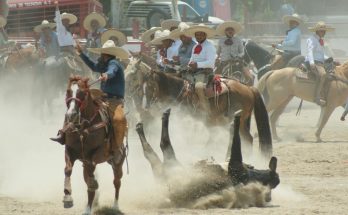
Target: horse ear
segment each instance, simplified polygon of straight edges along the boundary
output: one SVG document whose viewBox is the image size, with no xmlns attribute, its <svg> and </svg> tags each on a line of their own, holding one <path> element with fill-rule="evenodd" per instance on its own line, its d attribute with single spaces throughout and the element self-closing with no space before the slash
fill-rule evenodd
<svg viewBox="0 0 348 215">
<path fill-rule="evenodd" d="M 277 164 L 277 158 L 276 157 L 272 157 L 269 164 L 269 167 L 272 172 L 276 172 Z"/>
</svg>

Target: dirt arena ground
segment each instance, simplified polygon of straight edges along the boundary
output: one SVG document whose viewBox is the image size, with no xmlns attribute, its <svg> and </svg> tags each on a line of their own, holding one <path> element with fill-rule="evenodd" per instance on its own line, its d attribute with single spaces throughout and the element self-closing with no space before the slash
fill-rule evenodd
<svg viewBox="0 0 348 215">
<path fill-rule="evenodd" d="M 320 214 L 341 215 L 348 214 L 348 144 L 347 123 L 339 121 L 339 117 L 343 109 L 339 108 L 334 113 L 322 134 L 324 143 L 315 143 L 314 132 L 317 119 L 319 115 L 319 107 L 305 102 L 304 107 L 300 116 L 295 116 L 296 108 L 298 101 L 296 99 L 281 118 L 279 125 L 279 134 L 284 141 L 274 143 L 274 155 L 278 157 L 278 171 L 280 175 L 281 183 L 273 192 L 273 200 L 266 208 L 251 208 L 230 210 L 224 209 L 194 210 L 170 208 L 157 208 L 155 202 L 162 197 L 156 192 L 156 187 L 149 165 L 143 155 L 139 140 L 134 131 L 134 124 L 131 128 L 129 143 L 130 149 L 128 161 L 129 165 L 129 175 L 125 164 L 120 204 L 122 211 L 126 214 L 254 214 L 262 215 L 277 214 Z M 81 163 L 76 163 L 72 176 L 73 194 L 75 205 L 73 209 L 64 209 L 62 204 L 64 173 L 64 148 L 58 144 L 49 141 L 48 138 L 56 134 L 57 129 L 61 126 L 65 107 L 60 100 L 56 101 L 54 115 L 43 121 L 37 119 L 37 115 L 30 113 L 26 105 L 19 102 L 14 98 L 6 101 L 0 112 L 0 183 L 0 215 L 71 215 L 82 214 L 86 200 L 86 187 L 83 181 Z M 179 160 L 188 165 L 199 159 L 214 157 L 219 162 L 223 161 L 228 142 L 228 136 L 227 131 L 213 130 L 213 140 L 207 145 L 207 128 L 187 117 L 174 117 L 180 113 L 174 110 L 170 124 L 171 138 Z M 113 188 L 111 167 L 103 163 L 98 169 L 98 177 L 100 188 L 100 205 L 112 205 Z M 159 152 L 160 117 L 147 129 L 149 142 Z M 257 153 L 257 144 L 254 145 L 255 156 L 244 159 L 249 163 L 261 168 L 267 168 L 268 162 L 258 158 Z M 304 142 L 297 142 L 296 139 L 304 139 Z M 253 142 L 258 143 L 257 137 Z"/>
</svg>

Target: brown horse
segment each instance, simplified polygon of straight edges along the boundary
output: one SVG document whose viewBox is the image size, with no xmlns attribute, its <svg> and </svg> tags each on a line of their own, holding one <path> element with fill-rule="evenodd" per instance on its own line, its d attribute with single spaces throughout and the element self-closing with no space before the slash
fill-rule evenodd
<svg viewBox="0 0 348 215">
<path fill-rule="evenodd" d="M 69 80 L 66 96 L 66 101 L 68 109 L 66 113 L 66 123 L 68 123 L 68 128 L 66 133 L 65 146 L 65 176 L 64 191 L 65 195 L 63 200 L 65 209 L 73 206 L 73 201 L 71 195 L 72 192 L 70 178 L 75 161 L 80 160 L 83 164 L 83 173 L 85 182 L 88 188 L 88 203 L 86 207 L 84 215 L 91 215 L 95 192 L 98 188 L 98 184 L 95 178 L 94 173 L 97 164 L 108 162 L 113 167 L 114 177 L 115 195 L 114 208 L 118 211 L 118 202 L 121 183 L 122 171 L 122 167 L 125 157 L 124 147 L 120 146 L 119 154 L 111 153 L 111 139 L 113 135 L 112 130 L 109 126 L 109 121 L 105 115 L 105 107 L 93 97 L 97 94 L 101 94 L 100 91 L 89 90 L 88 79 L 83 79 L 74 77 Z"/>
<path fill-rule="evenodd" d="M 21 69 L 27 69 L 32 67 L 32 66 L 37 64 L 39 60 L 39 56 L 36 51 L 35 47 L 29 47 L 21 49 L 20 49 L 16 47 L 16 48 L 8 53 L 7 59 L 5 63 L 4 68 L 10 72 L 16 72 Z"/>
<path fill-rule="evenodd" d="M 253 139 L 252 135 L 250 133 L 249 122 L 253 109 L 255 117 L 258 131 L 260 138 L 260 143 L 261 151 L 265 154 L 270 155 L 272 148 L 272 143 L 270 129 L 268 121 L 268 115 L 261 96 L 257 89 L 253 87 L 249 87 L 242 84 L 237 81 L 231 80 L 225 80 L 223 84 L 225 84 L 227 88 L 227 92 L 217 96 L 208 99 L 210 110 L 211 110 L 208 115 L 206 111 L 197 112 L 201 119 L 203 116 L 207 116 L 208 125 L 227 125 L 233 118 L 234 112 L 242 108 L 240 132 L 245 141 L 251 146 Z M 164 73 L 151 70 L 152 71 L 144 75 L 143 86 L 145 99 L 148 107 L 154 102 L 176 103 L 177 104 L 182 102 L 192 108 L 195 108 L 198 100 L 198 97 L 190 84 L 186 80 Z"/>
<path fill-rule="evenodd" d="M 289 67 L 279 70 L 271 71 L 261 78 L 259 82 L 258 88 L 264 96 L 267 109 L 271 114 L 270 118 L 271 122 L 272 134 L 274 139 L 279 139 L 276 129 L 276 121 L 284 110 L 287 105 L 294 96 L 310 102 L 314 102 L 314 99 L 316 82 L 312 80 L 304 80 L 296 76 L 300 69 Z M 348 96 L 348 62 L 345 62 L 343 65 L 336 67 L 331 78 L 333 80 L 328 83 L 327 105 L 322 108 L 322 114 L 319 120 L 319 125 L 315 135 L 318 142 L 322 141 L 320 137 L 322 130 L 324 127 L 335 108 L 345 103 Z"/>
<path fill-rule="evenodd" d="M 171 143 L 169 132 L 168 133 L 170 109 L 167 109 L 162 116 L 162 129 L 160 147 L 163 153 L 163 163 L 159 157 L 148 142 L 145 136 L 142 123 L 138 123 L 136 129 L 142 145 L 145 158 L 149 161 L 155 178 L 160 182 L 166 184 L 171 188 L 169 197 L 171 201 L 175 206 L 184 207 L 191 205 L 195 200 L 213 193 L 217 193 L 230 186 L 245 185 L 251 182 L 258 182 L 265 186 L 274 189 L 280 182 L 279 176 L 276 171 L 277 163 L 277 159 L 272 157 L 269 164 L 270 170 L 256 170 L 251 166 L 243 163 L 241 147 L 241 142 L 238 130 L 240 125 L 240 112 L 235 114 L 234 125 L 230 128 L 231 144 L 230 154 L 227 171 L 221 165 L 202 161 L 197 163 L 191 171 L 183 171 L 183 167 L 177 159 L 174 149 Z M 176 178 L 177 175 L 189 182 L 186 184 Z M 171 183 L 176 183 L 172 188 Z M 270 201 L 269 197 L 267 200 Z"/>
</svg>

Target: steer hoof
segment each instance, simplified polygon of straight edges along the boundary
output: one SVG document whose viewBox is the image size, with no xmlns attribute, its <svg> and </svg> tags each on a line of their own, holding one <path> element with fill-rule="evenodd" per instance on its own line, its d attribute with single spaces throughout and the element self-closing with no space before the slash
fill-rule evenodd
<svg viewBox="0 0 348 215">
<path fill-rule="evenodd" d="M 64 195 L 63 204 L 64 204 L 64 208 L 72 208 L 73 206 L 73 200 L 71 196 L 70 195 L 66 195 L 65 197 Z"/>
</svg>

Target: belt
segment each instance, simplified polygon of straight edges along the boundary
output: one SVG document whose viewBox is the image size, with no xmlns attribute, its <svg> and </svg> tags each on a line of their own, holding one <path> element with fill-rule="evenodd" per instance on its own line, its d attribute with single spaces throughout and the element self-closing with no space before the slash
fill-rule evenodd
<svg viewBox="0 0 348 215">
<path fill-rule="evenodd" d="M 107 95 L 106 98 L 109 99 L 124 99 L 124 97 L 123 96 L 113 95 Z"/>
</svg>

